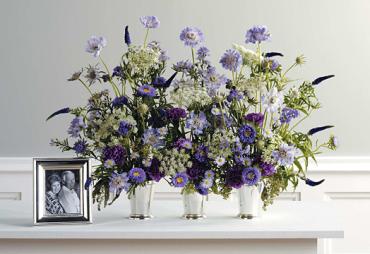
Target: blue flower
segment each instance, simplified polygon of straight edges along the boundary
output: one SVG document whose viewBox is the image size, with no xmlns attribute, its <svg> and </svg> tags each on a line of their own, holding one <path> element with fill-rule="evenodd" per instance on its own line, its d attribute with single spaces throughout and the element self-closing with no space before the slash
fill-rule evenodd
<svg viewBox="0 0 370 254">
<path fill-rule="evenodd" d="M 107 42 L 105 38 L 100 36 L 101 37 L 96 36 L 92 36 L 87 42 L 87 44 L 85 48 L 86 52 L 93 54 L 94 57 L 98 57 L 99 56 L 102 49 L 102 48 L 106 46 Z"/>
<path fill-rule="evenodd" d="M 109 169 L 110 168 L 114 167 L 116 164 L 114 160 L 113 159 L 109 159 L 104 162 L 104 167 Z"/>
<path fill-rule="evenodd" d="M 225 85 L 228 79 L 223 75 L 217 74 L 215 68 L 213 67 L 209 67 L 211 68 L 208 68 L 204 76 L 204 81 L 207 87 L 207 91 L 210 96 L 213 97 L 215 96 L 218 89 L 223 85 Z"/>
<path fill-rule="evenodd" d="M 156 16 L 142 16 L 141 18 L 140 16 L 140 21 L 143 26 L 148 29 L 154 29 L 159 27 L 160 23 L 160 22 Z"/>
<path fill-rule="evenodd" d="M 139 184 L 144 182 L 146 179 L 146 175 L 145 171 L 141 168 L 132 168 L 129 172 L 129 179 L 135 183 Z"/>
<path fill-rule="evenodd" d="M 205 188 L 203 189 L 208 189 L 212 187 L 213 185 L 213 178 L 204 178 L 202 182 L 200 183 L 200 187 Z"/>
<path fill-rule="evenodd" d="M 116 66 L 113 70 L 112 77 L 119 77 L 124 79 L 125 77 L 124 71 L 122 66 Z"/>
<path fill-rule="evenodd" d="M 146 97 L 154 97 L 156 94 L 156 89 L 149 85 L 143 85 L 138 88 L 137 93 L 139 96 Z"/>
<path fill-rule="evenodd" d="M 283 108 L 280 117 L 280 122 L 283 123 L 290 123 L 291 120 L 299 116 L 298 110 L 289 108 Z"/>
<path fill-rule="evenodd" d="M 204 41 L 204 35 L 201 30 L 195 27 L 187 27 L 183 29 L 180 34 L 180 40 L 183 41 L 186 46 L 195 47 L 197 46 Z"/>
<path fill-rule="evenodd" d="M 87 146 L 87 142 L 84 140 L 79 140 L 76 142 L 75 143 L 73 147 L 73 150 L 78 154 L 83 154 L 86 150 Z"/>
<path fill-rule="evenodd" d="M 233 49 L 228 49 L 221 58 L 219 62 L 221 63 L 223 68 L 232 71 L 237 71 L 237 70 L 242 63 L 242 57 L 239 52 Z"/>
<path fill-rule="evenodd" d="M 259 165 L 262 170 L 262 176 L 269 176 L 273 175 L 276 171 L 276 169 L 274 165 L 267 163 L 263 162 L 262 161 Z"/>
<path fill-rule="evenodd" d="M 127 135 L 130 130 L 132 127 L 133 126 L 129 123 L 125 121 L 121 121 L 119 124 L 118 133 L 123 136 Z"/>
<path fill-rule="evenodd" d="M 188 182 L 188 177 L 186 173 L 182 172 L 179 173 L 178 173 L 172 178 L 172 182 L 175 187 L 184 187 Z"/>
<path fill-rule="evenodd" d="M 173 70 L 178 71 L 176 72 L 181 72 L 188 73 L 192 68 L 193 67 L 192 63 L 188 60 L 184 61 L 180 61 L 178 62 L 174 65 L 173 66 Z"/>
<path fill-rule="evenodd" d="M 163 146 L 164 145 L 164 141 L 159 132 L 158 129 L 152 128 L 148 128 L 150 129 L 145 130 L 142 139 L 144 144 L 149 145 L 155 148 L 158 148 Z"/>
<path fill-rule="evenodd" d="M 284 166 L 289 166 L 293 164 L 297 150 L 293 145 L 289 145 L 285 143 L 284 143 L 280 145 L 279 149 L 272 152 L 272 156 L 273 158 L 279 165 Z"/>
<path fill-rule="evenodd" d="M 227 101 L 232 102 L 234 100 L 238 101 L 244 98 L 243 93 L 238 91 L 237 89 L 233 88 L 229 90 L 231 91 L 230 92 L 228 96 L 227 97 Z"/>
<path fill-rule="evenodd" d="M 166 80 L 167 81 L 164 77 L 157 77 L 153 80 L 152 84 L 154 87 L 159 88 L 164 88 L 168 87 Z"/>
<path fill-rule="evenodd" d="M 116 97 L 112 102 L 112 106 L 115 107 L 122 107 L 123 105 L 127 105 L 128 101 L 127 97 L 123 96 L 119 96 L 121 97 Z"/>
<path fill-rule="evenodd" d="M 105 147 L 103 150 L 103 156 L 104 160 L 108 160 L 110 159 L 114 160 L 115 164 L 120 165 L 121 165 L 124 163 L 126 154 L 126 149 L 119 145 L 114 145 L 116 146 L 109 147 Z"/>
<path fill-rule="evenodd" d="M 109 191 L 113 193 L 119 193 L 123 190 L 128 191 L 128 190 L 130 186 L 129 179 L 126 172 L 119 174 L 115 172 L 113 172 L 110 177 L 109 187 Z"/>
<path fill-rule="evenodd" d="M 77 116 L 79 117 L 75 117 L 71 122 L 70 126 L 68 130 L 68 134 L 72 135 L 70 136 L 76 138 L 78 137 L 81 130 L 86 128 L 87 126 L 84 122 L 83 117 L 81 116 Z"/>
<path fill-rule="evenodd" d="M 203 60 L 210 55 L 209 52 L 210 52 L 208 48 L 203 46 L 204 47 L 200 47 L 197 51 L 197 56 L 198 60 Z"/>
<path fill-rule="evenodd" d="M 245 168 L 242 173 L 243 182 L 249 186 L 255 185 L 261 178 L 261 173 L 258 168 L 254 167 L 247 167 L 249 168 Z"/>
<path fill-rule="evenodd" d="M 180 138 L 175 142 L 174 146 L 179 149 L 183 149 L 182 148 L 187 150 L 191 150 L 192 148 L 192 144 L 191 140 L 184 138 Z"/>
<path fill-rule="evenodd" d="M 255 141 L 256 136 L 256 132 L 254 128 L 252 126 L 248 125 L 244 125 L 239 128 L 238 132 L 240 140 L 244 143 L 251 144 Z"/>
<path fill-rule="evenodd" d="M 196 152 L 194 156 L 199 162 L 206 162 L 206 161 L 208 157 L 208 147 L 202 144 L 197 147 Z"/>
<path fill-rule="evenodd" d="M 205 113 L 201 111 L 199 114 L 195 114 L 193 111 L 190 113 L 190 117 L 186 120 L 186 128 L 188 128 L 192 130 L 195 135 L 198 135 L 203 134 L 203 130 L 209 126 L 210 125 L 206 118 L 206 117 Z"/>
<path fill-rule="evenodd" d="M 210 170 L 207 170 L 204 174 L 205 178 L 214 179 L 215 174 L 214 171 Z"/>
<path fill-rule="evenodd" d="M 263 41 L 269 40 L 270 39 L 270 35 L 268 31 L 266 26 L 254 26 L 246 32 L 246 43 L 251 43 L 255 44 L 256 42 L 260 43 Z"/>
</svg>

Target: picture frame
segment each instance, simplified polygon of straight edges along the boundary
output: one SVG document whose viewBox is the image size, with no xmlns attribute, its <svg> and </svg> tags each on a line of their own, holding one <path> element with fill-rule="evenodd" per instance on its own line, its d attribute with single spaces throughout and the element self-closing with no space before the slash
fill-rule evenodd
<svg viewBox="0 0 370 254">
<path fill-rule="evenodd" d="M 85 183 L 91 176 L 91 160 L 78 158 L 33 158 L 33 192 L 34 202 L 33 209 L 34 225 L 39 225 L 51 223 L 55 224 L 84 223 L 92 223 L 91 200 L 91 188 L 85 188 Z"/>
</svg>

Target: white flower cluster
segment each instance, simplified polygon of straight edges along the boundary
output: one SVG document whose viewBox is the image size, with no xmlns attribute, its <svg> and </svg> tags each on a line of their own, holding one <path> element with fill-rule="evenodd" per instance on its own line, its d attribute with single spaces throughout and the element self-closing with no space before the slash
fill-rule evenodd
<svg viewBox="0 0 370 254">
<path fill-rule="evenodd" d="M 245 48 L 244 46 L 237 44 L 233 43 L 233 48 L 237 50 L 242 56 L 243 61 L 243 65 L 251 66 L 256 63 L 261 62 L 263 61 L 263 57 L 258 55 L 257 53 L 251 50 Z"/>
<path fill-rule="evenodd" d="M 186 153 L 184 149 L 179 150 L 175 148 L 174 148 L 170 150 L 166 150 L 163 155 L 159 155 L 158 158 L 161 162 L 159 169 L 160 171 L 165 173 L 165 175 L 168 175 L 173 176 L 178 172 L 182 172 L 186 171 L 186 168 L 192 166 L 192 162 L 190 160 L 190 155 Z"/>
<path fill-rule="evenodd" d="M 204 106 L 212 102 L 212 98 L 208 95 L 206 87 L 203 87 L 199 85 L 195 85 L 192 80 L 188 79 L 190 80 L 185 80 L 175 81 L 174 84 L 174 88 L 175 89 L 170 92 L 170 96 L 171 100 L 179 106 L 182 107 L 188 107 L 194 103 L 199 104 L 202 106 Z"/>
<path fill-rule="evenodd" d="M 238 141 L 240 139 L 232 133 L 232 131 L 227 130 L 223 130 L 217 129 L 212 138 L 213 139 L 209 141 L 207 145 L 209 149 L 208 157 L 215 160 L 219 157 L 228 158 L 226 157 L 232 156 L 232 154 L 231 145 Z"/>
<path fill-rule="evenodd" d="M 144 72 L 148 69 L 154 65 L 159 63 L 159 57 L 161 53 L 157 49 L 138 47 L 133 46 L 129 48 L 128 58 L 128 62 L 130 63 L 132 69 L 135 73 L 139 73 Z"/>
<path fill-rule="evenodd" d="M 255 97 L 256 92 L 262 91 L 264 89 L 265 85 L 264 79 L 261 77 L 260 77 L 256 76 L 258 77 L 254 77 L 247 79 L 245 79 L 241 80 L 235 84 L 236 88 L 240 91 L 246 92 L 249 98 Z"/>
</svg>

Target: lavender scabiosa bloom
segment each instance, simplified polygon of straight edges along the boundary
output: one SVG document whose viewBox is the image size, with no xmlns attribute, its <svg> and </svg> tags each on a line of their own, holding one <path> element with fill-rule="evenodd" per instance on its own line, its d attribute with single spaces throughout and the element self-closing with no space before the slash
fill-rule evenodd
<svg viewBox="0 0 370 254">
<path fill-rule="evenodd" d="M 129 179 L 126 172 L 119 174 L 115 172 L 113 172 L 110 177 L 109 187 L 109 191 L 112 193 L 119 193 L 123 190 L 128 191 L 128 190 L 130 186 Z"/>
<path fill-rule="evenodd" d="M 285 107 L 287 108 L 283 108 L 280 117 L 280 122 L 283 123 L 289 124 L 290 123 L 292 119 L 293 119 L 299 116 L 298 110 L 289 108 Z"/>
<path fill-rule="evenodd" d="M 199 60 L 203 60 L 210 55 L 209 52 L 210 52 L 208 48 L 203 46 L 204 47 L 200 47 L 197 51 L 197 59 Z"/>
<path fill-rule="evenodd" d="M 121 121 L 119 124 L 118 133 L 122 136 L 126 136 L 131 129 L 132 127 L 132 125 L 126 121 Z"/>
<path fill-rule="evenodd" d="M 81 130 L 86 128 L 87 126 L 84 122 L 83 117 L 81 116 L 77 116 L 79 117 L 76 117 L 71 121 L 70 126 L 68 130 L 68 134 L 72 135 L 70 136 L 76 138 L 78 137 Z"/>
<path fill-rule="evenodd" d="M 279 165 L 284 166 L 289 166 L 293 164 L 295 156 L 297 151 L 295 147 L 293 145 L 289 145 L 285 143 L 284 143 L 280 145 L 279 149 L 272 152 L 272 157 Z"/>
<path fill-rule="evenodd" d="M 142 139 L 144 144 L 149 145 L 155 148 L 159 148 L 164 145 L 164 141 L 161 136 L 158 130 L 159 129 L 152 128 L 148 128 L 150 129 L 145 130 Z"/>
<path fill-rule="evenodd" d="M 258 168 L 254 167 L 247 167 L 249 168 L 245 168 L 242 173 L 243 182 L 249 186 L 255 185 L 261 178 L 261 173 Z"/>
<path fill-rule="evenodd" d="M 270 35 L 268 31 L 266 26 L 254 26 L 246 32 L 246 43 L 252 43 L 254 44 L 258 42 L 259 43 L 263 42 L 261 41 L 266 41 L 270 39 Z"/>
<path fill-rule="evenodd" d="M 105 38 L 100 36 L 92 36 L 87 42 L 87 44 L 85 48 L 86 52 L 91 53 L 94 57 L 98 57 L 99 56 L 102 49 L 103 48 L 106 46 L 107 42 Z"/>
<path fill-rule="evenodd" d="M 187 114 L 185 109 L 181 108 L 178 108 L 174 107 L 176 108 L 171 108 L 166 111 L 166 115 L 169 120 L 174 122 L 178 122 L 180 119 L 185 118 L 186 118 Z"/>
<path fill-rule="evenodd" d="M 109 169 L 110 168 L 114 167 L 116 164 L 114 160 L 113 159 L 109 159 L 104 162 L 104 167 Z"/>
<path fill-rule="evenodd" d="M 209 126 L 210 125 L 206 118 L 206 116 L 204 112 L 199 112 L 199 114 L 195 114 L 192 110 L 189 117 L 186 121 L 186 128 L 188 128 L 192 130 L 195 135 L 199 135 L 203 134 L 203 130 Z"/>
<path fill-rule="evenodd" d="M 121 107 L 125 105 L 127 105 L 128 101 L 127 97 L 123 96 L 119 96 L 121 97 L 115 97 L 117 98 L 113 99 L 112 104 L 112 106 L 116 108 Z"/>
<path fill-rule="evenodd" d="M 200 188 L 201 187 L 205 189 L 208 189 L 212 187 L 213 185 L 213 178 L 204 178 L 200 184 Z"/>
<path fill-rule="evenodd" d="M 243 118 L 247 121 L 250 122 L 251 122 L 259 126 L 260 127 L 262 127 L 264 119 L 264 114 L 262 113 L 250 113 L 248 114 Z"/>
<path fill-rule="evenodd" d="M 172 182 L 175 187 L 184 187 L 188 182 L 188 177 L 186 173 L 184 172 L 179 172 L 181 173 L 177 173 L 172 179 Z"/>
<path fill-rule="evenodd" d="M 238 101 L 244 98 L 243 93 L 238 91 L 237 89 L 233 88 L 230 90 L 228 97 L 227 95 L 227 101 L 232 102 L 234 100 Z"/>
<path fill-rule="evenodd" d="M 248 125 L 244 125 L 240 127 L 238 131 L 239 137 L 242 143 L 252 144 L 255 140 L 256 136 L 256 132 L 254 128 L 252 126 Z"/>
<path fill-rule="evenodd" d="M 153 81 L 152 83 L 153 87 L 158 88 L 167 88 L 168 86 L 166 81 L 168 81 L 163 77 L 156 77 Z"/>
<path fill-rule="evenodd" d="M 165 50 L 160 50 L 160 55 L 158 56 L 158 60 L 161 62 L 165 62 L 169 60 L 171 58 L 167 55 L 167 51 Z"/>
<path fill-rule="evenodd" d="M 264 162 L 261 162 L 260 164 L 259 162 L 259 166 L 262 170 L 262 176 L 269 176 L 273 175 L 276 171 L 276 169 L 274 165 Z"/>
<path fill-rule="evenodd" d="M 180 40 L 183 41 L 186 46 L 195 47 L 196 47 L 204 41 L 204 36 L 203 32 L 199 29 L 195 27 L 187 27 L 183 29 L 180 34 Z"/>
<path fill-rule="evenodd" d="M 213 97 L 215 96 L 218 89 L 223 85 L 225 85 L 228 79 L 223 75 L 217 74 L 215 68 L 213 67 L 209 67 L 211 68 L 208 68 L 205 74 L 203 79 L 207 87 L 207 90 L 210 96 Z"/>
<path fill-rule="evenodd" d="M 143 26 L 148 29 L 154 29 L 159 27 L 160 26 L 160 22 L 156 16 L 142 16 L 141 18 L 140 16 L 140 21 Z"/>
<path fill-rule="evenodd" d="M 146 175 L 145 171 L 141 168 L 132 168 L 129 172 L 128 176 L 131 181 L 138 184 L 143 183 L 146 179 Z"/>
<path fill-rule="evenodd" d="M 206 161 L 208 157 L 208 149 L 209 151 L 208 147 L 202 144 L 197 147 L 196 152 L 194 155 L 195 158 L 200 162 L 206 162 Z"/>
<path fill-rule="evenodd" d="M 223 68 L 227 70 L 233 71 L 237 71 L 237 70 L 242 63 L 242 57 L 239 52 L 233 49 L 228 49 L 221 58 L 219 62 L 221 63 Z"/>
<path fill-rule="evenodd" d="M 212 170 L 208 170 L 204 173 L 204 177 L 210 179 L 212 179 L 213 181 L 215 174 Z"/>
<path fill-rule="evenodd" d="M 239 188 L 244 184 L 242 176 L 242 172 L 244 172 L 238 167 L 233 167 L 229 169 L 228 169 L 226 173 L 225 182 L 227 186 L 238 189 Z"/>
<path fill-rule="evenodd" d="M 78 141 L 74 143 L 73 150 L 78 154 L 82 154 L 86 151 L 87 147 L 87 142 L 84 140 L 78 140 Z"/>
<path fill-rule="evenodd" d="M 196 185 L 196 190 L 197 190 L 199 194 L 204 195 L 202 196 L 208 195 L 209 191 L 208 192 L 208 188 L 204 188 L 200 185 L 198 185 L 197 187 Z"/>
<path fill-rule="evenodd" d="M 265 111 L 269 113 L 273 113 L 275 112 L 282 106 L 283 102 L 283 93 L 278 91 L 276 87 L 274 87 L 266 94 L 262 96 L 262 104 L 265 109 L 267 110 Z"/>
<path fill-rule="evenodd" d="M 105 147 L 103 150 L 103 156 L 104 160 L 108 160 L 110 159 L 114 160 L 115 164 L 117 165 L 121 165 L 123 164 L 125 160 L 126 153 L 126 149 L 119 145 L 114 145 L 116 146 L 109 147 Z"/>
<path fill-rule="evenodd" d="M 182 149 L 191 150 L 192 148 L 192 144 L 191 140 L 184 138 L 180 138 L 175 142 L 174 146 L 178 148 L 178 149 Z"/>
<path fill-rule="evenodd" d="M 91 85 L 95 83 L 96 81 L 100 81 L 99 70 L 97 66 L 89 66 L 86 70 L 86 75 L 84 76 L 87 80 L 87 82 Z"/>
<path fill-rule="evenodd" d="M 156 94 L 156 89 L 149 85 L 143 85 L 138 88 L 137 93 L 139 96 L 146 97 L 154 97 Z"/>
<path fill-rule="evenodd" d="M 174 65 L 173 66 L 173 70 L 178 71 L 176 72 L 180 72 L 189 73 L 189 72 L 192 68 L 193 67 L 192 63 L 188 60 L 184 61 L 180 61 L 178 62 Z"/>
</svg>

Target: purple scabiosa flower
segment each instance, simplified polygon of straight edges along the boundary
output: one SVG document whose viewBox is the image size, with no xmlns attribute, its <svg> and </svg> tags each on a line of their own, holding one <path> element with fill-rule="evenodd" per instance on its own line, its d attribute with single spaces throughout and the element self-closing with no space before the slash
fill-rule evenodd
<svg viewBox="0 0 370 254">
<path fill-rule="evenodd" d="M 146 179 L 146 175 L 145 171 L 141 168 L 132 168 L 129 172 L 128 176 L 131 181 L 138 184 L 143 183 Z"/>
<path fill-rule="evenodd" d="M 110 177 L 109 187 L 109 191 L 112 193 L 119 193 L 123 190 L 128 191 L 128 190 L 130 186 L 129 179 L 126 172 L 119 174 L 115 172 L 113 172 Z"/>
<path fill-rule="evenodd" d="M 284 166 L 289 166 L 293 164 L 297 150 L 293 145 L 289 145 L 285 143 L 284 143 L 280 145 L 279 149 L 272 152 L 272 157 L 279 165 Z"/>
<path fill-rule="evenodd" d="M 185 109 L 181 108 L 180 108 L 174 107 L 176 108 L 171 108 L 166 111 L 166 115 L 169 120 L 174 122 L 178 122 L 180 119 L 185 118 L 186 118 L 187 114 Z"/>
<path fill-rule="evenodd" d="M 274 165 L 264 162 L 261 162 L 260 164 L 259 162 L 259 166 L 262 170 L 262 176 L 269 176 L 273 175 L 276 171 L 276 169 Z"/>
<path fill-rule="evenodd" d="M 221 128 L 226 128 L 227 126 L 227 128 L 231 127 L 232 123 L 232 118 L 228 116 L 225 114 L 224 113 L 222 117 L 222 115 L 215 116 L 215 126 L 218 128 L 223 129 Z"/>
<path fill-rule="evenodd" d="M 110 168 L 114 167 L 116 164 L 114 160 L 113 159 L 109 159 L 104 162 L 104 167 L 109 169 Z"/>
<path fill-rule="evenodd" d="M 283 123 L 289 124 L 291 120 L 299 116 L 298 110 L 289 108 L 285 107 L 287 108 L 283 108 L 280 117 L 280 122 Z"/>
<path fill-rule="evenodd" d="M 233 88 L 231 89 L 230 90 L 229 95 L 227 97 L 227 101 L 232 102 L 233 100 L 237 100 L 238 101 L 244 98 L 243 93 L 238 91 L 237 89 Z"/>
<path fill-rule="evenodd" d="M 156 89 L 149 85 L 143 85 L 138 88 L 137 93 L 139 96 L 146 97 L 154 97 L 156 94 Z"/>
<path fill-rule="evenodd" d="M 161 136 L 158 130 L 159 129 L 152 128 L 148 128 L 150 129 L 145 130 L 142 139 L 144 144 L 149 145 L 155 148 L 159 148 L 163 146 L 164 145 L 164 141 Z"/>
<path fill-rule="evenodd" d="M 197 51 L 197 59 L 199 60 L 203 60 L 210 55 L 209 52 L 210 52 L 208 48 L 203 46 L 204 47 L 200 47 Z"/>
<path fill-rule="evenodd" d="M 85 51 L 92 54 L 94 57 L 98 57 L 99 56 L 102 49 L 103 48 L 106 46 L 107 42 L 105 38 L 100 36 L 101 37 L 96 36 L 92 36 L 87 42 L 87 44 L 85 48 Z"/>
<path fill-rule="evenodd" d="M 160 50 L 160 55 L 158 56 L 158 60 L 162 62 L 165 62 L 169 60 L 171 58 L 167 55 L 167 51 L 163 50 Z"/>
<path fill-rule="evenodd" d="M 82 154 L 86 151 L 87 147 L 87 142 L 84 140 L 78 140 L 78 141 L 74 143 L 73 150 L 78 154 Z"/>
<path fill-rule="evenodd" d="M 152 83 L 153 87 L 158 88 L 167 88 L 168 86 L 166 81 L 168 81 L 163 77 L 156 77 L 153 81 Z"/>
<path fill-rule="evenodd" d="M 249 155 L 249 151 L 245 149 L 244 150 L 236 151 L 234 153 L 234 160 L 238 165 L 242 165 L 247 166 L 251 165 L 252 161 L 248 156 Z"/>
<path fill-rule="evenodd" d="M 210 170 L 208 170 L 204 173 L 204 177 L 210 179 L 214 179 L 215 174 L 214 171 Z"/>
<path fill-rule="evenodd" d="M 249 168 L 245 168 L 242 173 L 243 182 L 249 186 L 255 185 L 261 178 L 261 173 L 258 168 L 254 167 L 247 167 Z"/>
<path fill-rule="evenodd" d="M 151 163 L 150 167 L 146 168 L 145 169 L 146 172 L 150 179 L 155 181 L 158 182 L 164 177 L 164 173 L 159 170 L 160 162 L 155 156 L 151 161 Z"/>
<path fill-rule="evenodd" d="M 188 60 L 184 61 L 180 61 L 178 62 L 174 65 L 173 66 L 173 70 L 177 71 L 175 72 L 180 72 L 189 73 L 189 71 L 193 68 L 193 64 Z"/>
<path fill-rule="evenodd" d="M 227 70 L 233 71 L 237 71 L 237 70 L 242 63 L 242 57 L 239 52 L 233 49 L 228 49 L 221 58 L 219 62 L 221 63 L 223 68 Z"/>
<path fill-rule="evenodd" d="M 187 168 L 186 172 L 190 180 L 194 180 L 200 178 L 198 177 L 202 177 L 204 173 L 204 168 L 198 161 L 194 160 L 192 162 L 192 166 L 189 168 Z"/>
<path fill-rule="evenodd" d="M 266 41 L 270 39 L 270 35 L 268 31 L 266 26 L 254 26 L 246 32 L 246 43 L 252 43 L 254 44 L 258 42 L 259 43 L 263 42 L 261 41 Z"/>
<path fill-rule="evenodd" d="M 209 191 L 208 192 L 208 188 L 204 188 L 200 185 L 198 185 L 197 187 L 196 185 L 196 190 L 197 190 L 199 194 L 204 195 L 202 196 L 208 195 Z"/>
<path fill-rule="evenodd" d="M 119 107 L 123 107 L 121 106 L 127 105 L 128 101 L 127 97 L 123 96 L 119 96 L 121 97 L 116 97 L 112 102 L 112 106 L 116 108 Z"/>
<path fill-rule="evenodd" d="M 108 160 L 110 159 L 114 160 L 115 164 L 117 165 L 121 165 L 123 164 L 125 160 L 126 153 L 126 149 L 119 145 L 114 145 L 116 146 L 109 147 L 105 147 L 103 150 L 103 156 L 104 160 Z"/>
<path fill-rule="evenodd" d="M 195 27 L 187 27 L 183 29 L 180 34 L 180 40 L 183 41 L 186 46 L 195 47 L 196 47 L 204 41 L 204 36 L 203 32 L 199 29 Z"/>
<path fill-rule="evenodd" d="M 213 178 L 204 178 L 200 184 L 200 187 L 206 189 L 208 189 L 212 187 L 213 185 Z"/>
<path fill-rule="evenodd" d="M 172 182 L 175 187 L 184 187 L 188 182 L 188 177 L 186 173 L 184 172 L 179 172 L 181 173 L 177 173 L 172 179 Z"/>
<path fill-rule="evenodd" d="M 199 112 L 199 114 L 195 114 L 192 110 L 189 117 L 186 121 L 186 128 L 188 128 L 192 130 L 195 135 L 199 135 L 203 134 L 203 130 L 209 126 L 210 125 L 206 118 L 206 116 L 204 112 Z"/>
<path fill-rule="evenodd" d="M 191 140 L 184 138 L 180 138 L 175 142 L 174 146 L 179 149 L 183 149 L 190 150 L 192 149 L 192 144 Z"/>
<path fill-rule="evenodd" d="M 252 126 L 248 125 L 244 125 L 240 127 L 238 131 L 239 137 L 242 143 L 252 144 L 255 140 L 256 136 L 256 132 L 254 128 Z"/>
<path fill-rule="evenodd" d="M 125 122 L 124 120 L 119 123 L 118 133 L 122 136 L 126 136 L 131 129 L 132 127 L 132 125 L 126 121 Z"/>
<path fill-rule="evenodd" d="M 78 137 L 81 130 L 86 128 L 87 126 L 84 122 L 83 117 L 81 116 L 77 116 L 79 117 L 76 117 L 71 121 L 70 126 L 68 130 L 68 134 L 72 135 L 70 136 L 76 138 Z"/>
<path fill-rule="evenodd" d="M 111 80 L 110 76 L 107 74 L 103 75 L 101 77 L 103 81 L 103 82 L 107 82 Z"/>
<path fill-rule="evenodd" d="M 243 178 L 242 177 L 242 173 L 243 171 L 238 167 L 233 167 L 227 170 L 225 178 L 226 182 L 225 182 L 227 186 L 238 189 L 239 188 L 244 184 Z"/>
<path fill-rule="evenodd" d="M 255 124 L 259 126 L 260 127 L 262 127 L 264 119 L 264 114 L 262 113 L 250 113 L 248 114 L 243 118 L 247 121 Z"/>
<path fill-rule="evenodd" d="M 196 152 L 194 155 L 194 156 L 198 161 L 202 163 L 202 162 L 206 162 L 206 161 L 208 157 L 208 149 L 209 151 L 208 147 L 202 144 L 197 147 Z"/>
<path fill-rule="evenodd" d="M 208 68 L 203 78 L 204 81 L 207 87 L 207 90 L 210 96 L 213 97 L 215 96 L 218 89 L 223 85 L 225 85 L 228 79 L 223 75 L 217 74 L 215 68 L 213 67 L 209 67 L 211 68 Z"/>
<path fill-rule="evenodd" d="M 159 27 L 160 26 L 160 22 L 156 16 L 142 16 L 141 18 L 140 16 L 140 21 L 143 26 L 148 29 L 154 29 Z"/>
<path fill-rule="evenodd" d="M 118 77 L 124 79 L 125 77 L 124 71 L 122 66 L 116 66 L 113 70 L 112 77 Z"/>
</svg>

